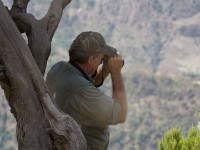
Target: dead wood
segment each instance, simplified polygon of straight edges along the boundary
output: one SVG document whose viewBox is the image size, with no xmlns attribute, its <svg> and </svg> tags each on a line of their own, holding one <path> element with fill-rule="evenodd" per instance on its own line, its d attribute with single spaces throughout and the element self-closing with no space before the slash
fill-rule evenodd
<svg viewBox="0 0 200 150">
<path fill-rule="evenodd" d="M 43 19 L 37 20 L 30 14 L 26 14 L 26 10 L 20 13 L 12 14 L 14 20 L 27 25 L 26 28 L 21 27 L 20 31 L 25 31 L 28 38 L 28 46 L 22 37 L 17 27 L 12 20 L 0 0 L 0 61 L 1 63 L 0 72 L 5 80 L 5 85 L 0 79 L 0 83 L 5 93 L 7 99 L 11 108 L 11 110 L 15 117 L 17 122 L 17 137 L 19 148 L 19 150 L 31 150 L 35 149 L 48 150 L 54 149 L 63 150 L 82 150 L 86 149 L 86 141 L 77 123 L 69 116 L 60 111 L 56 107 L 53 103 L 52 99 L 44 81 L 43 76 L 51 49 L 51 40 L 62 15 L 62 9 L 71 1 L 54 0 L 47 14 Z M 20 1 L 14 1 L 19 2 L 26 8 L 29 1 L 28 0 Z"/>
</svg>

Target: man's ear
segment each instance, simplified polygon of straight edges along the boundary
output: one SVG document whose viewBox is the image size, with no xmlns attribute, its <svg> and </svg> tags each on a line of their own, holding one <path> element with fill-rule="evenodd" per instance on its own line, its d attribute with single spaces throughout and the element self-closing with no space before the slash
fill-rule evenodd
<svg viewBox="0 0 200 150">
<path fill-rule="evenodd" d="M 93 64 L 93 62 L 94 56 L 90 56 L 88 59 L 88 63 L 89 65 Z"/>
</svg>

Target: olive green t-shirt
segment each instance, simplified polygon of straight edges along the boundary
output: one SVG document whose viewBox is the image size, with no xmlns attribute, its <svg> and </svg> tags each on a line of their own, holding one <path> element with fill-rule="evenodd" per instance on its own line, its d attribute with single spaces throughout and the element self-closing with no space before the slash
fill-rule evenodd
<svg viewBox="0 0 200 150">
<path fill-rule="evenodd" d="M 115 101 L 112 97 L 108 96 L 101 91 L 93 85 L 91 81 L 86 79 L 83 75 L 78 69 L 68 62 L 62 61 L 53 66 L 49 72 L 48 72 L 46 80 L 47 84 L 57 106 L 64 112 L 68 114 L 76 120 L 80 127 L 87 141 L 88 149 L 91 150 L 106 150 L 108 146 L 109 140 L 109 130 L 108 125 L 113 125 L 118 123 L 118 121 L 121 109 L 119 103 Z"/>
</svg>

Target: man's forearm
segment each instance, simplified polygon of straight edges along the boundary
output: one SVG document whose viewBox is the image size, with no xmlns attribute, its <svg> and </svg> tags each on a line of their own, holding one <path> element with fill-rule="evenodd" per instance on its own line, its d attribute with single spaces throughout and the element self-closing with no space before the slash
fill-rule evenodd
<svg viewBox="0 0 200 150">
<path fill-rule="evenodd" d="M 119 119 L 119 123 L 121 123 L 125 122 L 127 114 L 127 99 L 125 91 L 125 89 L 121 74 L 120 72 L 115 72 L 117 73 L 111 73 L 112 82 L 113 94 L 113 98 L 120 104 L 121 108 L 121 114 Z"/>
</svg>

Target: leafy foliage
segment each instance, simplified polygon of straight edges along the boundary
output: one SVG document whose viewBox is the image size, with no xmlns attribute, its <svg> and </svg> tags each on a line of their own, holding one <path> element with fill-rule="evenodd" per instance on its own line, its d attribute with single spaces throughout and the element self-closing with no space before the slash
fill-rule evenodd
<svg viewBox="0 0 200 150">
<path fill-rule="evenodd" d="M 189 131 L 188 135 L 187 137 L 181 136 L 180 131 L 180 129 L 174 128 L 170 130 L 163 136 L 162 140 L 158 142 L 158 149 L 161 150 L 200 150 L 200 130 L 195 128 L 196 127 L 192 127 Z"/>
</svg>

